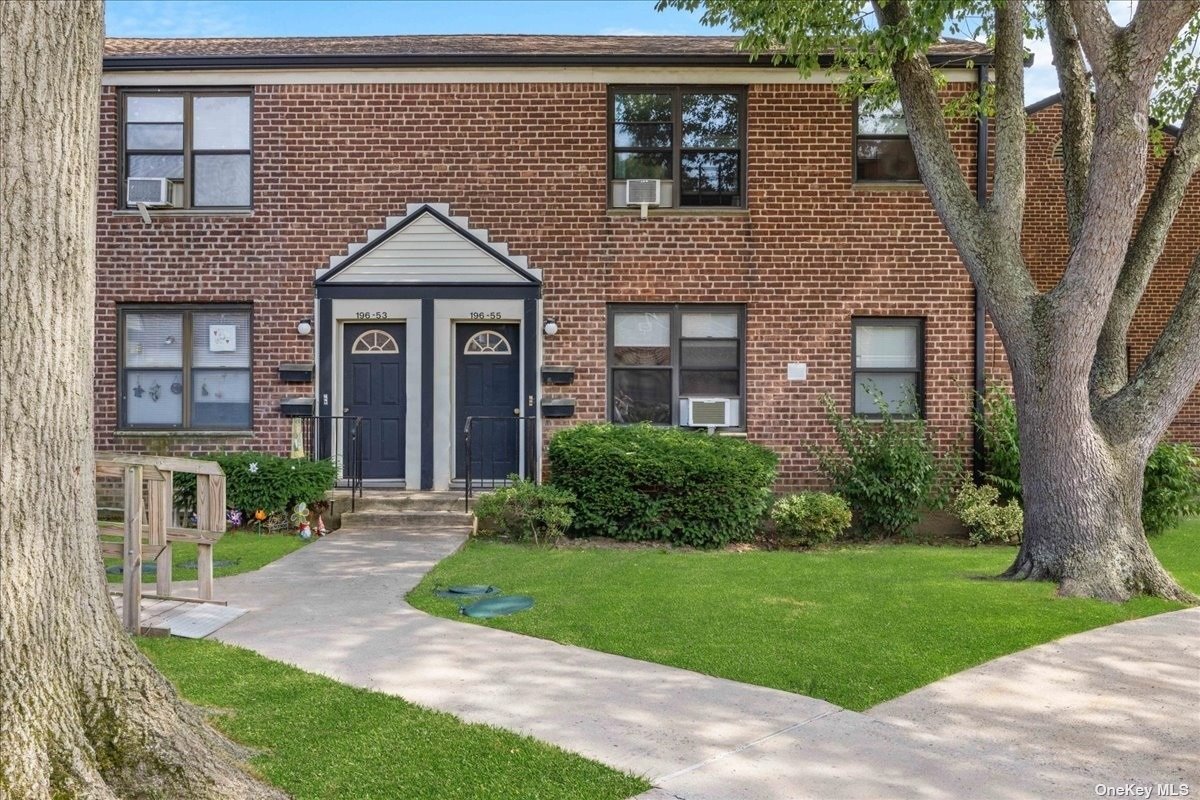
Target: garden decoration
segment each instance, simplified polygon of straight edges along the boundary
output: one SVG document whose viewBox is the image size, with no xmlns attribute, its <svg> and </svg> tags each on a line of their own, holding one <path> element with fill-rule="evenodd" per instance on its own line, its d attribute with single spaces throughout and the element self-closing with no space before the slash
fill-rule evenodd
<svg viewBox="0 0 1200 800">
<path fill-rule="evenodd" d="M 308 518 L 308 509 L 306 503 L 300 502 L 294 507 L 292 517 L 292 523 L 298 527 L 298 534 L 302 539 L 307 540 L 311 539 L 312 535 L 312 531 Z"/>
</svg>

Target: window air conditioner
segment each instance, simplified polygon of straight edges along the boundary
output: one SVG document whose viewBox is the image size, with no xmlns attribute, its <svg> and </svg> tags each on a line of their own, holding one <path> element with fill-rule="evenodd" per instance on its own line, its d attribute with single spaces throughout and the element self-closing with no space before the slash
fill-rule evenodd
<svg viewBox="0 0 1200 800">
<path fill-rule="evenodd" d="M 643 219 L 647 216 L 648 207 L 661 205 L 661 180 L 655 179 L 636 179 L 626 181 L 626 205 L 630 207 L 640 205 Z"/>
<path fill-rule="evenodd" d="M 686 403 L 687 417 L 686 425 L 693 427 L 704 427 L 711 428 L 736 426 L 734 403 L 728 398 L 688 398 Z"/>
<path fill-rule="evenodd" d="M 168 208 L 175 207 L 176 186 L 181 184 L 166 178 L 129 177 L 127 181 L 127 203 L 131 205 L 143 205 L 148 208 Z"/>
</svg>

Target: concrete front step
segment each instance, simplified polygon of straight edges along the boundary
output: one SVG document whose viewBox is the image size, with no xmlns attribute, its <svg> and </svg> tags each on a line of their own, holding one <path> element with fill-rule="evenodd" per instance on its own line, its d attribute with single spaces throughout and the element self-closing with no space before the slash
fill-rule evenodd
<svg viewBox="0 0 1200 800">
<path fill-rule="evenodd" d="M 362 511 L 376 512 L 421 511 L 429 511 L 433 512 L 448 511 L 464 512 L 463 494 L 459 492 L 427 492 L 387 491 L 378 490 L 366 492 L 355 501 L 355 513 Z"/>
<path fill-rule="evenodd" d="M 343 514 L 342 519 L 343 526 L 359 528 L 363 527 L 378 528 L 384 527 L 402 530 L 419 530 L 431 527 L 443 527 L 456 526 L 462 529 L 469 529 L 472 524 L 472 515 L 461 511 L 439 510 L 375 510 L 358 510 Z"/>
</svg>

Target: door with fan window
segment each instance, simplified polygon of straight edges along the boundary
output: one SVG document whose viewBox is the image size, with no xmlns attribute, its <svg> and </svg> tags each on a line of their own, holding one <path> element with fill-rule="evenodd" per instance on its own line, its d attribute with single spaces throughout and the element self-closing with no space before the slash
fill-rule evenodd
<svg viewBox="0 0 1200 800">
<path fill-rule="evenodd" d="M 397 480 L 405 478 L 406 366 L 405 329 L 404 324 L 346 324 L 344 332 L 344 394 L 343 411 L 345 416 L 361 418 L 359 440 L 362 451 L 362 478 L 367 479 Z M 341 442 L 334 445 L 346 458 L 353 458 L 352 445 L 347 434 L 343 433 Z"/>
<path fill-rule="evenodd" d="M 470 473 L 472 482 L 482 481 L 491 482 L 502 480 L 520 470 L 520 445 L 524 422 L 520 419 L 519 326 L 515 324 L 475 324 L 461 323 L 456 326 L 456 369 L 455 373 L 456 441 L 455 473 L 460 480 L 467 477 L 467 449 L 464 431 L 470 418 L 471 422 Z"/>
</svg>

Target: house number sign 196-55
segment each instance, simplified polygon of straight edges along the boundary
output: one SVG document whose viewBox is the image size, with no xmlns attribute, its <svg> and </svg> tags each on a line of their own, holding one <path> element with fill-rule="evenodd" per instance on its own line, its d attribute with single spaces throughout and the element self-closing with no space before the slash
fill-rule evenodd
<svg viewBox="0 0 1200 800">
<path fill-rule="evenodd" d="M 493 311 L 489 312 L 481 311 L 473 311 L 468 314 L 471 320 L 497 320 L 502 319 L 503 315 L 499 312 Z"/>
<path fill-rule="evenodd" d="M 385 320 L 389 318 L 388 312 L 384 311 L 362 311 L 360 312 L 356 312 L 356 318 L 361 320 L 370 319 L 378 319 Z"/>
</svg>

